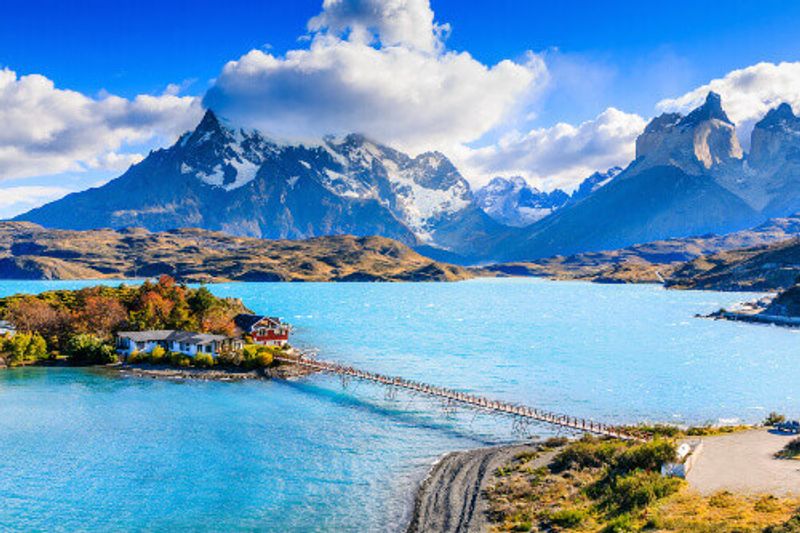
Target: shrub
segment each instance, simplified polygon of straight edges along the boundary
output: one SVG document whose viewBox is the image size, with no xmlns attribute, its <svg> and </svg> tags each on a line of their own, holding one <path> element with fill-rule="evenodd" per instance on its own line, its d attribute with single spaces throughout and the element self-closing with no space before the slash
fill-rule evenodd
<svg viewBox="0 0 800 533">
<path fill-rule="evenodd" d="M 191 358 L 179 352 L 170 352 L 166 358 L 170 365 L 177 367 L 187 367 L 191 366 Z"/>
<path fill-rule="evenodd" d="M 624 451 L 618 458 L 616 464 L 616 468 L 625 472 L 639 469 L 651 471 L 658 471 L 664 463 L 676 460 L 676 450 L 673 444 L 664 440 L 657 439 L 652 441 L 634 446 Z"/>
<path fill-rule="evenodd" d="M 799 437 L 792 440 L 786 444 L 784 448 L 775 454 L 775 458 L 787 459 L 791 459 L 800 456 L 800 437 Z"/>
<path fill-rule="evenodd" d="M 662 477 L 658 472 L 637 471 L 627 475 L 614 478 L 605 497 L 605 505 L 617 511 L 629 511 L 642 508 L 658 500 L 674 493 L 680 488 L 682 481 L 675 478 Z"/>
<path fill-rule="evenodd" d="M 70 361 L 77 364 L 109 364 L 117 361 L 117 357 L 112 346 L 108 344 L 101 339 L 91 334 L 80 334 L 72 336 L 66 341 L 65 352 L 68 356 Z"/>
<path fill-rule="evenodd" d="M 573 528 L 579 526 L 587 517 L 587 513 L 585 510 L 577 509 L 563 509 L 554 512 L 550 515 L 549 519 L 552 524 L 565 528 Z"/>
<path fill-rule="evenodd" d="M 610 521 L 603 529 L 603 533 L 630 533 L 637 530 L 630 515 L 625 514 L 617 517 Z"/>
<path fill-rule="evenodd" d="M 165 349 L 160 346 L 155 346 L 149 355 L 149 359 L 150 363 L 155 364 L 163 364 L 168 362 L 167 357 L 167 353 Z"/>
<path fill-rule="evenodd" d="M 247 368 L 264 368 L 269 366 L 273 363 L 274 355 L 279 349 L 271 347 L 251 344 L 244 347 L 242 351 L 243 363 Z"/>
<path fill-rule="evenodd" d="M 613 464 L 618 456 L 627 448 L 626 444 L 620 441 L 602 440 L 592 437 L 585 437 L 566 448 L 557 455 L 550 466 L 554 472 L 561 472 L 570 469 L 597 468 Z"/>
<path fill-rule="evenodd" d="M 47 358 L 48 356 L 47 344 L 43 337 L 37 333 L 19 333 L 2 342 L 2 348 L 7 354 L 8 364 L 13 365 L 23 364 Z"/>
<path fill-rule="evenodd" d="M 764 426 L 774 426 L 781 423 L 785 422 L 786 419 L 785 416 L 776 412 L 772 412 L 764 419 Z"/>
<path fill-rule="evenodd" d="M 195 355 L 193 362 L 195 367 L 202 368 L 211 368 L 214 364 L 214 358 L 209 354 L 203 353 L 199 353 Z"/>
<path fill-rule="evenodd" d="M 128 355 L 127 360 L 128 364 L 139 364 L 144 362 L 148 360 L 148 354 L 135 350 Z"/>
</svg>

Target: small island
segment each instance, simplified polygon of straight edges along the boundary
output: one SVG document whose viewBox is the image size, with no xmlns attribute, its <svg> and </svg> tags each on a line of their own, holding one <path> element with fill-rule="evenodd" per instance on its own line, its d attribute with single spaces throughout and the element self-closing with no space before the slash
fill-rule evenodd
<svg viewBox="0 0 800 533">
<path fill-rule="evenodd" d="M 157 281 L 146 281 L 140 285 L 98 286 L 75 290 L 56 290 L 34 295 L 16 295 L 0 299 L 0 366 L 9 367 L 33 365 L 111 366 L 140 375 L 161 377 L 244 378 L 280 375 L 278 357 L 284 360 L 297 356 L 289 344 L 290 326 L 277 318 L 253 314 L 239 299 L 215 297 L 206 287 L 191 288 L 163 274 Z"/>
</svg>

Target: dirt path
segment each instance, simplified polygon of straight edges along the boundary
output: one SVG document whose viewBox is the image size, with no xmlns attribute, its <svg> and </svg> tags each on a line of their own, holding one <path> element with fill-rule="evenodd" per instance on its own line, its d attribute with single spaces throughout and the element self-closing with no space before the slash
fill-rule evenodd
<svg viewBox="0 0 800 533">
<path fill-rule="evenodd" d="M 719 436 L 703 438 L 703 447 L 687 477 L 688 482 L 702 493 L 707 495 L 722 490 L 751 494 L 768 493 L 778 496 L 791 495 L 800 495 L 800 461 L 774 459 L 773 455 L 792 439 L 798 437 L 773 433 L 765 429 L 760 429 Z"/>
<path fill-rule="evenodd" d="M 450 533 L 483 532 L 489 529 L 486 517 L 486 502 L 482 495 L 482 491 L 496 469 L 511 459 L 520 452 L 536 450 L 536 445 L 516 445 L 480 449 L 448 454 L 435 465 L 421 486 L 417 495 L 412 521 L 408 529 L 408 533 Z M 547 464 L 552 456 L 551 451 L 535 461 L 536 466 Z"/>
</svg>

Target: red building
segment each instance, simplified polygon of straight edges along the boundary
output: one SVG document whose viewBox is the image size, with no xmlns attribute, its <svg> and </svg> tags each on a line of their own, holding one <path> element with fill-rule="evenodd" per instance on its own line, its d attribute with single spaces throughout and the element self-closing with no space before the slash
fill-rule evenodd
<svg viewBox="0 0 800 533">
<path fill-rule="evenodd" d="M 241 331 L 242 335 L 251 337 L 254 343 L 263 345 L 282 346 L 287 345 L 291 328 L 289 324 L 283 323 L 279 318 L 245 314 L 242 314 L 235 317 L 234 321 L 236 325 Z"/>
</svg>

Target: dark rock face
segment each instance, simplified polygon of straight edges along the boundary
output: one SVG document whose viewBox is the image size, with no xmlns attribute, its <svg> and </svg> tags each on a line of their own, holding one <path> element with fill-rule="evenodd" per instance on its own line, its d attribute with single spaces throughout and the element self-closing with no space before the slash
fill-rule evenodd
<svg viewBox="0 0 800 533">
<path fill-rule="evenodd" d="M 153 152 L 118 178 L 101 187 L 73 194 L 16 218 L 54 228 L 77 229 L 143 227 L 156 232 L 181 227 L 198 227 L 247 236 L 298 239 L 333 234 L 382 235 L 412 245 L 427 245 L 444 249 L 468 257 L 486 246 L 479 241 L 504 229 L 474 205 L 469 185 L 445 156 L 433 151 L 414 158 L 358 135 L 325 139 L 318 145 L 281 145 L 267 139 L 258 132 L 228 128 L 209 110 L 196 129 L 183 135 L 173 147 Z"/>
</svg>

